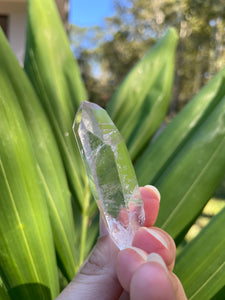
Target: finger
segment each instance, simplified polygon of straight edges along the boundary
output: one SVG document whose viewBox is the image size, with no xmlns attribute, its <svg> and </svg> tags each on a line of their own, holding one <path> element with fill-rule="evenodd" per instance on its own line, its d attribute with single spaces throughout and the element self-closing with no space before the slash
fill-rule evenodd
<svg viewBox="0 0 225 300">
<path fill-rule="evenodd" d="M 176 247 L 174 242 L 170 235 L 161 229 L 156 227 L 146 228 L 148 227 L 142 227 L 140 228 L 139 228 L 134 237 L 133 241 L 132 246 L 135 247 L 139 248 L 143 250 L 147 253 L 153 253 L 151 252 L 157 253 L 162 257 L 166 264 L 169 270 L 172 271 L 174 266 L 176 253 Z"/>
<path fill-rule="evenodd" d="M 118 279 L 124 290 L 129 291 L 130 287 L 130 282 L 133 275 L 135 271 L 139 268 L 141 264 L 145 263 L 147 258 L 147 253 L 146 253 L 139 248 L 131 247 L 120 251 L 118 254 L 116 264 L 116 268 Z"/>
<path fill-rule="evenodd" d="M 152 300 L 175 300 L 176 295 L 171 281 L 169 272 L 162 258 L 157 254 L 153 253 L 148 256 L 149 262 L 141 265 L 136 271 L 132 277 L 130 285 L 130 300 L 139 300 L 137 299 L 147 300 L 151 299 Z"/>
<path fill-rule="evenodd" d="M 153 226 L 157 218 L 159 210 L 160 198 L 160 193 L 154 186 L 148 185 L 144 187 L 140 187 L 140 190 L 144 205 L 145 215 L 145 222 L 144 226 L 148 227 Z"/>
<path fill-rule="evenodd" d="M 179 300 L 187 300 L 187 298 L 182 285 L 178 277 L 173 273 L 170 274 L 170 279 L 174 289 L 176 295 L 176 299 Z"/>
<path fill-rule="evenodd" d="M 145 214 L 145 219 L 144 226 L 148 227 L 153 226 L 157 218 L 159 209 L 160 195 L 159 191 L 153 186 L 148 185 L 144 187 L 140 187 L 140 191 L 143 202 Z M 129 218 L 128 211 L 126 208 L 122 208 L 120 212 L 118 218 L 118 220 L 123 227 L 127 228 L 129 225 Z M 137 220 L 136 220 L 138 224 L 138 222 L 140 214 L 140 207 L 135 204 L 137 203 L 131 203 L 129 206 L 129 212 L 134 216 L 136 216 Z"/>
<path fill-rule="evenodd" d="M 81 300 L 85 299 L 86 300 L 98 299 L 111 300 L 118 299 L 122 292 L 122 288 L 117 278 L 115 265 L 116 257 L 119 251 L 111 239 L 109 235 L 106 235 L 100 238 L 86 261 L 72 281 L 66 288 L 59 296 L 56 300 L 73 300 L 71 299 Z"/>
<path fill-rule="evenodd" d="M 176 295 L 176 297 L 171 299 L 184 300 L 187 299 L 182 285 L 177 276 L 168 270 L 166 265 L 163 259 L 156 253 L 152 253 L 148 256 L 145 252 L 138 248 L 133 247 L 122 250 L 118 255 L 116 268 L 117 270 L 117 275 L 120 283 L 126 292 L 123 292 L 119 300 L 126 299 L 130 299 L 128 292 L 131 293 L 131 287 L 134 274 L 140 277 L 141 282 L 144 276 L 150 277 L 151 276 L 155 278 L 157 282 L 146 282 L 146 284 L 149 288 L 144 287 L 142 288 L 145 290 L 147 299 L 155 299 L 151 297 L 155 294 L 156 296 L 159 291 L 161 295 L 161 299 L 169 299 L 171 298 L 167 298 L 167 294 Z M 147 270 L 143 276 L 136 272 L 141 266 L 146 265 L 146 260 L 148 265 Z M 144 295 L 140 296 L 141 295 L 138 291 L 136 299 L 143 299 Z M 150 291 L 148 290 L 153 284 L 154 288 Z M 160 289 L 164 288 L 164 293 L 161 294 Z M 172 286 L 172 292 L 171 289 L 171 284 Z"/>
<path fill-rule="evenodd" d="M 130 297 L 129 293 L 124 290 L 121 295 L 119 299 L 120 300 L 130 300 Z"/>
</svg>

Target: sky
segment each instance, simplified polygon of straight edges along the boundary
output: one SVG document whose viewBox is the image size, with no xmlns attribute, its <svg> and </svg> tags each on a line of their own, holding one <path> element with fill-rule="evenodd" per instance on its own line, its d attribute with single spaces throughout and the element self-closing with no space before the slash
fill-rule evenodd
<svg viewBox="0 0 225 300">
<path fill-rule="evenodd" d="M 104 18 L 107 17 L 111 16 L 113 13 L 113 0 L 70 0 L 69 22 L 73 24 L 77 25 L 81 27 L 87 27 L 91 26 L 98 25 L 100 26 L 104 24 Z"/>
</svg>

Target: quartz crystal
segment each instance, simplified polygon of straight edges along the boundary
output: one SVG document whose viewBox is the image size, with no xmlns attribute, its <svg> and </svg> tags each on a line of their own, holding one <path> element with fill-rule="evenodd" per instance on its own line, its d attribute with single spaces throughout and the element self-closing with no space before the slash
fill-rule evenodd
<svg viewBox="0 0 225 300">
<path fill-rule="evenodd" d="M 137 229 L 143 225 L 145 219 L 143 205 L 135 173 L 124 141 L 118 130 L 105 110 L 93 103 L 83 101 L 80 106 L 75 118 L 73 129 L 80 152 L 88 175 L 89 181 L 93 195 L 96 201 L 101 214 L 107 226 L 109 232 L 116 245 L 121 249 L 131 246 L 133 237 Z"/>
</svg>

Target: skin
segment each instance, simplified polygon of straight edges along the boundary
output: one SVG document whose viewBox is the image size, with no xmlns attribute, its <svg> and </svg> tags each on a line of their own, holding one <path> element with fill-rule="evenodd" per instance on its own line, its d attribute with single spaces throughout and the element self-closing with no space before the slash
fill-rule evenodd
<svg viewBox="0 0 225 300">
<path fill-rule="evenodd" d="M 140 188 L 145 210 L 145 222 L 144 227 L 139 228 L 134 237 L 132 247 L 120 251 L 112 241 L 102 220 L 100 220 L 100 236 L 96 244 L 91 253 L 73 280 L 57 298 L 57 300 L 90 300 L 96 299 L 107 300 L 148 300 L 183 300 L 187 299 L 182 286 L 179 280 L 173 272 L 175 261 L 176 248 L 173 239 L 164 231 L 159 228 L 153 226 L 156 220 L 158 214 L 160 201 L 160 195 L 156 188 L 149 186 Z"/>
</svg>

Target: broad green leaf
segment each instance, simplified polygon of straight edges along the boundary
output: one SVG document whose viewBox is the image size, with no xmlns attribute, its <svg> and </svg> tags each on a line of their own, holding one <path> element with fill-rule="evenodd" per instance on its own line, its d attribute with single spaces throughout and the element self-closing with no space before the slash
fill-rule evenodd
<svg viewBox="0 0 225 300">
<path fill-rule="evenodd" d="M 82 264 L 84 260 L 88 255 L 94 244 L 96 242 L 99 228 L 99 215 L 94 200 L 92 203 L 93 209 L 89 211 L 85 214 L 82 214 L 77 206 L 76 202 L 74 200 L 73 205 L 73 207 L 75 223 L 76 233 L 77 231 L 81 234 L 80 235 L 76 234 L 76 244 L 75 242 L 76 248 L 76 252 L 79 258 L 79 263 L 77 266 L 77 271 L 79 268 Z M 88 198 L 89 196 L 90 190 L 88 190 L 87 195 Z"/>
<path fill-rule="evenodd" d="M 86 174 L 83 165 L 72 130 L 75 113 L 81 101 L 86 99 L 86 94 L 79 72 L 78 67 L 72 53 L 53 0 L 29 0 L 28 5 L 27 42 L 26 48 L 25 69 L 38 95 L 52 126 L 62 157 L 69 182 L 69 185 L 75 199 L 79 204 L 77 213 L 82 216 L 80 226 L 76 228 L 76 241 L 78 238 L 80 247 L 76 247 L 75 255 L 79 262 L 78 266 L 82 263 L 85 257 L 86 249 L 85 250 L 86 241 L 90 239 L 89 232 L 89 225 L 92 221 L 89 213 L 91 201 L 91 196 Z"/>
<path fill-rule="evenodd" d="M 83 187 L 85 186 L 86 178 L 81 160 L 72 131 L 72 125 L 76 111 L 81 101 L 86 99 L 86 94 L 79 72 L 77 64 L 70 49 L 69 43 L 60 20 L 54 1 L 50 0 L 28 0 L 28 7 L 27 38 L 25 62 L 25 69 L 47 114 L 53 128 L 64 163 L 69 181 L 70 187 L 73 193 L 79 201 L 81 207 L 88 206 L 89 203 L 84 203 L 84 196 Z"/>
<path fill-rule="evenodd" d="M 112 118 L 126 141 L 130 152 L 131 158 L 134 160 L 146 146 L 150 139 L 158 128 L 165 116 L 170 100 L 173 80 L 174 68 L 174 56 L 178 38 L 175 29 L 171 28 L 164 37 L 159 40 L 142 59 L 135 66 L 129 73 L 110 100 L 107 109 Z"/>
<path fill-rule="evenodd" d="M 138 161 L 135 168 L 139 182 L 142 186 L 151 182 L 153 185 L 165 170 L 165 169 L 176 156 L 179 151 L 192 134 L 195 129 L 196 124 L 202 119 L 205 114 L 209 114 L 213 108 L 220 99 L 216 97 L 221 84 L 222 80 L 225 75 L 225 67 L 198 93 L 166 127 L 162 132 L 155 140 L 145 151 Z"/>
<path fill-rule="evenodd" d="M 203 207 L 212 196 L 223 177 L 225 172 L 225 152 L 224 150 L 225 144 L 225 85 L 223 82 L 219 91 L 215 98 L 215 107 L 211 107 L 211 111 L 204 115 L 202 120 L 196 126 L 189 138 L 176 155 L 169 165 L 165 168 L 164 172 L 157 180 L 155 184 L 160 190 L 162 198 L 160 212 L 156 224 L 160 226 L 171 234 L 174 238 L 178 240 L 183 237 L 189 227 L 200 213 Z"/>
<path fill-rule="evenodd" d="M 0 300 L 11 300 L 11 299 L 8 294 L 8 292 L 1 287 L 0 288 Z"/>
<path fill-rule="evenodd" d="M 225 208 L 219 214 L 214 217 L 211 221 L 200 233 L 195 239 L 190 242 L 178 256 L 175 268 L 175 272 L 180 279 L 184 287 L 186 293 L 189 300 L 197 299 L 202 299 L 206 300 L 213 299 L 224 299 L 225 275 L 225 247 L 224 230 Z"/>
<path fill-rule="evenodd" d="M 10 299 L 23 300 L 27 299 L 38 300 L 47 300 L 51 299 L 51 295 L 49 290 L 45 285 L 38 283 L 27 283 L 19 286 L 17 286 L 9 290 Z"/>
<path fill-rule="evenodd" d="M 148 154 L 150 154 L 145 156 L 145 160 L 141 159 L 136 167 L 139 183 L 144 185 L 150 182 L 158 187 L 162 195 L 161 206 L 157 224 L 169 232 L 175 239 L 180 240 L 198 215 L 206 203 L 215 191 L 223 176 L 225 169 L 225 152 L 222 150 L 224 145 L 224 128 L 225 124 L 223 112 L 225 103 L 224 97 L 225 93 L 225 86 L 222 81 L 224 69 L 208 86 L 204 88 L 186 108 L 173 120 L 159 137 L 150 146 Z M 185 131 L 185 135 L 177 129 L 181 128 Z M 157 168 L 156 163 L 162 167 Z M 162 160 L 165 164 L 160 164 Z M 203 102 L 206 101 L 207 105 Z"/>
<path fill-rule="evenodd" d="M 11 101 L 19 103 L 27 125 L 35 154 L 38 162 L 37 167 L 41 182 L 46 195 L 50 218 L 57 255 L 59 261 L 62 269 L 66 277 L 71 280 L 75 274 L 75 260 L 74 256 L 75 250 L 75 233 L 70 198 L 70 194 L 64 169 L 55 139 L 47 119 L 37 97 L 24 72 L 20 67 L 7 42 L 3 34 L 0 31 L 0 41 L 1 45 L 0 52 L 0 89 L 10 89 L 10 93 L 8 92 Z"/>
<path fill-rule="evenodd" d="M 9 296 L 8 292 L 3 283 L 0 277 L 0 300 L 11 300 L 11 298 Z"/>
<path fill-rule="evenodd" d="M 8 292 L 1 287 L 0 288 L 0 300 L 11 300 L 10 296 L 9 296 Z"/>
<path fill-rule="evenodd" d="M 0 221 L 0 274 L 7 289 L 18 288 L 26 284 L 37 283 L 43 285 L 48 290 L 53 300 L 59 291 L 56 260 L 52 235 L 46 203 L 39 183 L 39 179 L 36 167 L 36 160 L 33 151 L 29 135 L 23 115 L 18 103 L 14 100 L 14 96 L 10 86 L 2 85 L 0 91 L 0 166 Z M 12 299 L 18 299 L 16 296 Z"/>
</svg>

